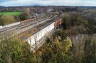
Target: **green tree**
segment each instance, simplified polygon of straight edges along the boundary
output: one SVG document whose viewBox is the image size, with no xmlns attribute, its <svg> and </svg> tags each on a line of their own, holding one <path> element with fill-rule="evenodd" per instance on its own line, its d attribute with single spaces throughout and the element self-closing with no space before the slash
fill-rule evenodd
<svg viewBox="0 0 96 63">
<path fill-rule="evenodd" d="M 28 15 L 26 13 L 22 13 L 19 17 L 21 21 L 28 19 Z"/>
</svg>

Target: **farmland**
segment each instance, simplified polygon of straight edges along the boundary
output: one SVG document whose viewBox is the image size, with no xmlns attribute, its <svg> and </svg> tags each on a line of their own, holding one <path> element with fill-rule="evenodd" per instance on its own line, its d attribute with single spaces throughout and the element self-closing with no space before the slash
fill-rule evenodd
<svg viewBox="0 0 96 63">
<path fill-rule="evenodd" d="M 0 12 L 0 15 L 7 15 L 14 16 L 18 16 L 23 12 Z"/>
</svg>

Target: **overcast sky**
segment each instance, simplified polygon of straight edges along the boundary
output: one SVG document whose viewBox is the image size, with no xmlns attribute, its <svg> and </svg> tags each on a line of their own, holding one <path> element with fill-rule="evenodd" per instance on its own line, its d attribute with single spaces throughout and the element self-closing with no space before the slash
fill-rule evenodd
<svg viewBox="0 0 96 63">
<path fill-rule="evenodd" d="M 46 5 L 44 6 L 50 5 L 63 6 L 96 6 L 96 0 L 0 0 L 0 6 L 24 6 L 37 5 Z"/>
</svg>

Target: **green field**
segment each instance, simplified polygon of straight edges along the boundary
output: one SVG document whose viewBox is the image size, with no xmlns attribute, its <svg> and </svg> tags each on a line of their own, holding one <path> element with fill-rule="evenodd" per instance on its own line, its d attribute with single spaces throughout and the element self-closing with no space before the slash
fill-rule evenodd
<svg viewBox="0 0 96 63">
<path fill-rule="evenodd" d="M 18 16 L 23 12 L 0 12 L 0 15 L 10 15 L 14 16 Z"/>
</svg>

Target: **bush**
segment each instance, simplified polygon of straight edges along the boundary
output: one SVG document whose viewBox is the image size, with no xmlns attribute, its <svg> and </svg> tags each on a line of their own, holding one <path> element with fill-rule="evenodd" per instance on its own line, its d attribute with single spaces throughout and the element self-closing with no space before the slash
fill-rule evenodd
<svg viewBox="0 0 96 63">
<path fill-rule="evenodd" d="M 59 33 L 59 32 L 57 33 L 56 31 L 55 34 L 53 34 L 53 36 L 51 36 L 52 37 L 47 39 L 47 42 L 43 45 L 43 47 L 39 50 L 39 52 L 37 51 L 40 55 L 37 54 L 37 57 L 40 57 L 39 59 L 40 59 L 40 62 L 39 63 L 70 63 L 72 61 L 72 57 L 69 52 L 71 47 L 72 47 L 72 43 L 69 37 L 69 38 L 67 36 L 65 37 L 65 34 L 62 33 L 62 32 Z M 61 37 L 64 36 L 64 38 Z M 61 35 L 61 34 L 63 34 Z M 61 34 L 60 34 L 61 33 Z M 55 36 L 54 35 L 55 35 Z M 40 53 L 39 53 L 40 52 Z"/>
<path fill-rule="evenodd" d="M 16 22 L 16 20 L 14 16 L 12 16 L 2 15 L 0 18 L 0 25 L 4 25 L 9 24 L 15 22 Z"/>
<path fill-rule="evenodd" d="M 28 19 L 28 15 L 26 13 L 22 13 L 19 17 L 21 21 Z"/>
<path fill-rule="evenodd" d="M 27 43 L 20 40 L 14 39 L 10 39 L 12 40 L 5 40 L 1 42 L 0 43 L 0 63 L 30 63 L 32 62 L 31 58 L 32 60 L 32 52 L 30 51 L 30 47 Z"/>
</svg>

